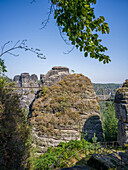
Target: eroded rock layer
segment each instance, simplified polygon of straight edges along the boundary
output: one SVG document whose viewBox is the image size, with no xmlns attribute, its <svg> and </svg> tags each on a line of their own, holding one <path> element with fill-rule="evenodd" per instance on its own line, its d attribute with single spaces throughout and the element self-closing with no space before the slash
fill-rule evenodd
<svg viewBox="0 0 128 170">
<path fill-rule="evenodd" d="M 118 138 L 117 140 L 122 144 L 128 143 L 128 78 L 124 83 L 122 87 L 117 90 L 115 97 L 115 108 L 116 116 L 119 120 L 118 125 L 118 134 L 117 138 Z"/>
<path fill-rule="evenodd" d="M 17 92 L 20 96 L 20 102 L 22 107 L 27 109 L 28 111 L 29 109 L 29 107 L 34 99 L 35 99 L 35 95 L 39 90 L 42 86 L 47 85 L 45 86 L 50 86 L 56 83 L 62 79 L 69 74 L 69 68 L 60 66 L 55 66 L 49 71 L 48 72 L 46 75 L 42 74 L 40 75 L 40 79 L 38 82 L 38 78 L 36 74 L 29 75 L 31 74 L 27 73 L 23 73 L 20 75 L 16 75 L 13 80 L 14 80 L 15 83 L 17 88 Z"/>
<path fill-rule="evenodd" d="M 56 66 L 54 67 L 49 71 L 48 72 L 46 75 L 42 74 L 40 74 L 40 83 L 38 83 L 38 78 L 36 74 L 29 75 L 29 73 L 22 73 L 21 75 L 17 75 L 13 77 L 15 78 L 13 79 L 17 87 L 23 87 L 21 88 L 26 87 L 24 88 L 29 87 L 42 87 L 44 85 L 50 86 L 56 83 L 62 79 L 69 74 L 69 68 L 60 66 Z"/>
<path fill-rule="evenodd" d="M 69 68 L 60 66 L 56 66 L 51 69 L 53 70 L 48 71 L 48 73 L 44 76 L 42 80 L 43 80 L 44 85 L 51 86 L 56 83 L 63 79 L 63 78 L 69 74 Z"/>
<path fill-rule="evenodd" d="M 45 152 L 49 146 L 57 146 L 61 141 L 66 142 L 72 139 L 80 139 L 82 133 L 83 137 L 86 133 L 85 139 L 92 139 L 94 132 L 99 140 L 103 140 L 101 121 L 99 111 L 99 107 L 94 90 L 93 86 L 90 80 L 86 77 L 81 74 L 75 74 L 73 75 L 69 75 L 65 77 L 57 83 L 49 87 L 44 86 L 39 94 L 37 99 L 35 100 L 31 109 L 31 113 L 29 116 L 29 120 L 33 128 L 32 127 L 34 141 L 34 145 L 40 146 L 39 152 Z"/>
</svg>

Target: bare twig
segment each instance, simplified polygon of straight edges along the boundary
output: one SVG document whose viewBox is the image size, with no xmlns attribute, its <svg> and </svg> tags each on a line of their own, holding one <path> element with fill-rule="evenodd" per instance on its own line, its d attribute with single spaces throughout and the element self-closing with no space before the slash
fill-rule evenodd
<svg viewBox="0 0 128 170">
<path fill-rule="evenodd" d="M 3 51 L 6 45 L 10 43 L 10 41 L 6 42 L 1 48 L 1 53 L 3 53 Z"/>
<path fill-rule="evenodd" d="M 36 0 L 32 0 L 31 3 L 31 4 L 36 2 Z"/>
<path fill-rule="evenodd" d="M 20 41 L 19 39 L 13 47 L 14 49 L 16 46 Z"/>
<path fill-rule="evenodd" d="M 64 54 L 68 54 L 72 52 L 73 51 L 75 46 L 74 46 L 70 49 L 72 50 L 67 50 L 67 52 L 63 52 Z"/>
<path fill-rule="evenodd" d="M 59 32 L 61 37 L 66 44 L 67 45 L 72 45 L 68 42 L 70 41 L 68 40 L 63 36 L 65 36 L 63 32 L 62 31 L 62 27 L 60 26 L 58 26 Z"/>
<path fill-rule="evenodd" d="M 7 53 L 16 57 L 20 56 L 18 55 L 20 54 L 14 54 L 10 52 L 7 52 Z"/>
<path fill-rule="evenodd" d="M 54 12 L 55 12 L 56 9 L 61 8 L 57 5 L 59 4 L 53 5 L 53 3 L 51 3 L 50 6 L 49 13 L 48 11 L 47 19 L 42 22 L 42 26 L 41 29 L 44 29 L 47 25 L 49 23 L 51 14 Z M 56 24 L 58 27 L 59 32 L 61 37 L 65 43 L 67 45 L 71 45 L 69 40 L 67 38 L 66 40 L 66 36 L 65 33 L 61 30 L 63 29 L 60 25 L 59 27 L 56 21 Z M 73 48 L 66 53 L 65 51 L 64 54 L 69 54 L 72 50 L 73 52 L 74 46 Z"/>
<path fill-rule="evenodd" d="M 42 22 L 42 26 L 41 29 L 44 29 L 47 25 L 49 23 L 50 17 L 53 11 L 53 4 L 51 4 L 50 9 L 48 13 L 47 19 Z"/>
<path fill-rule="evenodd" d="M 0 56 L 1 57 L 6 54 L 8 53 L 9 54 L 14 56 L 18 56 L 18 54 L 15 54 L 11 52 L 15 50 L 18 49 L 22 49 L 26 51 L 29 51 L 36 54 L 37 56 L 38 57 L 42 59 L 46 59 L 44 55 L 43 56 L 43 52 L 42 54 L 39 49 L 35 48 L 37 49 L 31 48 L 30 48 L 26 45 L 26 41 L 28 40 L 21 40 L 23 41 L 18 40 L 15 44 L 15 45 L 10 48 L 6 50 L 4 50 L 5 48 L 11 41 L 9 41 L 3 45 L 1 49 L 2 49 Z"/>
</svg>

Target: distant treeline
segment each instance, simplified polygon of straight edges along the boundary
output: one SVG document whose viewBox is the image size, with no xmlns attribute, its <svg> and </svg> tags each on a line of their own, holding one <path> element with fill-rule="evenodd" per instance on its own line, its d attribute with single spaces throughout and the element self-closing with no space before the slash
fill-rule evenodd
<svg viewBox="0 0 128 170">
<path fill-rule="evenodd" d="M 116 92 L 116 88 L 117 89 L 123 85 L 121 84 L 115 84 L 113 83 L 107 84 L 93 83 L 94 89 L 96 93 L 96 95 L 109 95 L 111 92 L 111 97 L 114 98 Z"/>
</svg>

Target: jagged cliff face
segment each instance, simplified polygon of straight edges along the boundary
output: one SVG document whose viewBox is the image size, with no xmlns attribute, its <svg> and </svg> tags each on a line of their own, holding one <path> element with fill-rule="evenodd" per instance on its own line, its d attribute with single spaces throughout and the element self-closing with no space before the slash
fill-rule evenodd
<svg viewBox="0 0 128 170">
<path fill-rule="evenodd" d="M 42 84 L 47 86 L 51 86 L 56 83 L 63 79 L 63 78 L 69 74 L 69 68 L 65 67 L 63 67 L 59 66 L 59 67 L 56 66 L 51 69 L 53 70 L 48 71 L 48 73 L 42 77 L 44 78 L 40 79 L 42 80 Z"/>
<path fill-rule="evenodd" d="M 15 81 L 17 87 L 39 87 L 38 83 L 38 79 L 37 75 L 33 74 L 30 76 L 29 73 L 23 73 L 20 75 L 16 75 L 13 80 Z"/>
<path fill-rule="evenodd" d="M 67 76 L 57 83 L 49 87 L 44 86 L 39 94 L 37 99 L 35 100 L 31 109 L 31 113 L 29 116 L 29 120 L 32 126 L 32 130 L 34 141 L 34 145 L 40 146 L 40 152 L 46 151 L 49 146 L 57 146 L 61 141 L 65 142 L 74 139 L 80 139 L 82 131 L 85 134 L 87 131 L 86 139 L 91 139 L 95 133 L 99 140 L 103 140 L 102 130 L 100 116 L 99 111 L 99 107 L 93 87 L 91 81 L 86 77 L 81 74 L 76 74 L 72 75 Z"/>
<path fill-rule="evenodd" d="M 128 143 L 128 79 L 127 79 L 121 88 L 118 89 L 115 96 L 115 108 L 116 116 L 119 120 L 118 125 L 118 134 L 117 139 L 121 144 Z"/>
<path fill-rule="evenodd" d="M 50 86 L 56 83 L 62 79 L 69 74 L 69 68 L 60 66 L 56 66 L 51 69 L 53 70 L 48 71 L 48 73 L 46 75 L 42 74 L 40 76 L 40 83 L 38 83 L 38 78 L 36 74 L 29 75 L 29 73 L 22 73 L 21 75 L 17 75 L 13 77 L 15 78 L 13 79 L 17 87 L 42 87 L 43 85 Z"/>
<path fill-rule="evenodd" d="M 40 83 L 38 83 L 38 78 L 36 74 L 29 75 L 31 74 L 27 73 L 23 73 L 20 75 L 16 75 L 13 79 L 16 85 L 17 88 L 18 86 L 17 92 L 20 96 L 20 102 L 22 107 L 24 108 L 25 107 L 28 111 L 30 105 L 35 98 L 35 95 L 39 90 L 42 86 L 47 85 L 45 86 L 50 86 L 56 83 L 62 79 L 69 74 L 69 69 L 66 67 L 56 66 L 51 69 L 53 70 L 47 71 L 49 72 L 45 75 L 41 74 L 40 77 Z"/>
</svg>

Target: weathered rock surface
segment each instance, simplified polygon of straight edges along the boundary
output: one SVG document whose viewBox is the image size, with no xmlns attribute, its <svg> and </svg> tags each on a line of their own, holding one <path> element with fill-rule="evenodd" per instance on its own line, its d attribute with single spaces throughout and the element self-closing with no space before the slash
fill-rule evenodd
<svg viewBox="0 0 128 170">
<path fill-rule="evenodd" d="M 20 80 L 21 76 L 19 75 L 15 75 L 17 76 L 14 76 L 13 82 L 14 81 L 17 87 L 21 87 L 21 81 Z"/>
<path fill-rule="evenodd" d="M 87 163 L 88 163 L 88 165 L 98 170 L 104 170 L 102 169 L 106 170 L 119 169 L 123 169 L 127 168 L 125 163 L 120 161 L 122 160 L 121 159 L 119 155 L 115 153 L 106 155 L 107 154 L 100 153 L 102 154 L 93 154 L 90 159 L 89 159 Z"/>
<path fill-rule="evenodd" d="M 121 88 L 118 89 L 115 96 L 115 108 L 116 116 L 119 120 L 118 125 L 118 134 L 117 138 L 118 138 L 117 140 L 122 144 L 123 144 L 127 143 L 128 145 L 128 79 L 127 79 Z"/>
<path fill-rule="evenodd" d="M 126 165 L 128 170 L 128 149 L 125 153 L 123 152 L 119 152 L 119 155 L 122 159 L 122 161 L 125 165 L 125 167 Z"/>
<path fill-rule="evenodd" d="M 44 85 L 49 86 L 51 86 L 56 83 L 63 79 L 63 78 L 69 74 L 69 69 L 66 67 L 56 66 L 52 68 L 53 69 L 49 71 L 43 78 Z"/>
<path fill-rule="evenodd" d="M 20 96 L 21 105 L 24 109 L 24 106 L 28 111 L 30 105 L 35 98 L 35 96 L 36 94 L 43 85 L 50 86 L 56 83 L 62 79 L 69 74 L 69 69 L 67 67 L 55 66 L 57 67 L 53 67 L 46 75 L 42 74 L 40 76 L 40 83 L 38 83 L 38 78 L 36 74 L 29 75 L 29 73 L 23 73 L 20 75 L 16 75 L 13 79 L 16 85 L 17 88 L 18 86 L 17 92 L 21 97 Z"/>
<path fill-rule="evenodd" d="M 89 165 L 79 165 L 77 166 L 71 167 L 60 169 L 61 170 L 97 170 L 93 168 L 88 166 Z M 59 170 L 59 169 L 58 168 L 58 170 Z"/>
<path fill-rule="evenodd" d="M 29 116 L 29 120 L 33 128 L 32 130 L 33 132 L 34 145 L 40 146 L 40 152 L 46 151 L 49 146 L 57 146 L 61 141 L 66 142 L 75 139 L 79 140 L 81 137 L 81 133 L 86 134 L 87 133 L 86 139 L 91 139 L 95 133 L 98 139 L 102 141 L 103 139 L 102 129 L 100 116 L 99 111 L 99 107 L 94 90 L 93 86 L 90 80 L 86 77 L 81 74 L 77 74 L 71 75 L 69 75 L 62 79 L 62 80 L 46 89 L 45 85 L 40 92 L 37 99 L 33 103 L 31 110 L 31 114 Z"/>
<path fill-rule="evenodd" d="M 20 75 L 16 75 L 13 80 L 14 80 L 15 83 L 17 87 L 39 87 L 38 80 L 38 79 L 37 75 L 33 74 L 30 76 L 29 73 L 23 73 Z"/>
<path fill-rule="evenodd" d="M 48 73 L 46 75 L 42 74 L 40 74 L 40 83 L 41 81 L 40 85 L 38 82 L 38 78 L 36 74 L 32 74 L 30 77 L 29 73 L 23 73 L 20 75 L 16 75 L 13 80 L 14 80 L 17 87 L 39 87 L 43 85 L 50 86 L 56 83 L 62 79 L 69 74 L 69 68 L 60 66 L 56 66 L 51 69 L 53 70 L 48 71 Z"/>
</svg>

